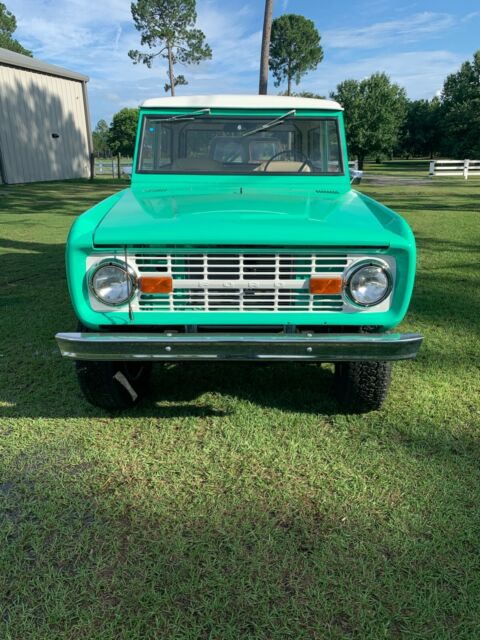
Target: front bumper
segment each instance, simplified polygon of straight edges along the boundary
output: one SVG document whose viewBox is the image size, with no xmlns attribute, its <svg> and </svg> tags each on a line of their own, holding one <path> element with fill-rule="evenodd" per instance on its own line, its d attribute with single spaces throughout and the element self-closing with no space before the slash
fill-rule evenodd
<svg viewBox="0 0 480 640">
<path fill-rule="evenodd" d="M 422 335 L 393 333 L 375 334 L 324 334 L 306 333 L 286 334 L 222 334 L 184 333 L 180 334 L 166 333 L 57 333 L 56 338 L 62 356 L 76 360 L 113 361 L 225 361 L 229 360 L 244 361 L 315 361 L 326 362 L 349 361 L 391 361 L 415 358 L 423 339 Z"/>
</svg>

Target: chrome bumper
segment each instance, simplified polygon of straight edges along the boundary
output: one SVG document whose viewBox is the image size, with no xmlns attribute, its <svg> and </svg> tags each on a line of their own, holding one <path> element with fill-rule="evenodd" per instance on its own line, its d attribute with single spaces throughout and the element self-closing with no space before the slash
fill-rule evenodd
<svg viewBox="0 0 480 640">
<path fill-rule="evenodd" d="M 125 333 L 57 333 L 56 338 L 62 356 L 76 360 L 117 361 L 135 360 L 142 361 L 217 361 L 235 360 L 240 361 L 317 361 L 324 362 L 373 360 L 380 361 L 389 361 L 415 358 L 424 337 L 417 334 L 321 334 L 307 333 L 285 334 L 210 334 L 194 333 L 189 334 Z"/>
</svg>

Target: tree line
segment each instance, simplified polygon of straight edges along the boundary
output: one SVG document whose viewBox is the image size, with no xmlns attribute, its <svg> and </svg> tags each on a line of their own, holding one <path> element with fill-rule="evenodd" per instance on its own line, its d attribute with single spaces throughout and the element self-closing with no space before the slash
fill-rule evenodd
<svg viewBox="0 0 480 640">
<path fill-rule="evenodd" d="M 394 155 L 398 157 L 434 157 L 439 155 L 460 159 L 480 159 L 480 50 L 473 55 L 473 60 L 464 62 L 458 71 L 449 75 L 444 82 L 440 95 L 430 100 L 409 100 L 403 88 L 392 82 L 385 73 L 377 73 L 361 81 L 347 80 L 339 84 L 331 96 L 343 105 L 345 112 L 346 131 L 350 154 L 358 157 L 360 168 L 367 156 Z"/>
<path fill-rule="evenodd" d="M 480 51 L 475 54 L 472 62 L 466 61 L 457 72 L 447 77 L 440 95 L 430 100 L 409 100 L 404 89 L 391 81 L 385 73 L 378 72 L 363 80 L 348 79 L 340 83 L 330 96 L 344 106 L 347 140 L 351 155 L 357 158 L 361 168 L 367 156 L 379 157 L 386 155 L 432 157 L 438 154 L 459 158 L 480 157 Z M 175 96 L 175 86 L 188 83 L 184 75 L 175 75 L 175 65 L 179 62 L 185 65 L 196 64 L 212 57 L 212 51 L 203 32 L 197 26 L 196 0 L 138 0 L 132 4 L 132 15 L 135 27 L 141 33 L 141 44 L 147 47 L 147 51 L 133 50 L 128 53 L 135 64 L 142 62 L 150 67 L 157 56 L 167 60 L 169 82 L 165 84 L 164 90 Z M 274 0 L 265 0 L 259 82 L 259 93 L 266 94 L 270 69 L 276 87 L 286 84 L 285 95 L 292 95 L 294 82 L 297 86 L 305 74 L 317 68 L 324 56 L 320 35 L 313 22 L 301 15 L 286 14 L 272 20 Z M 120 121 L 126 121 L 128 129 L 138 117 L 137 111 L 124 109 L 115 116 L 108 134 L 114 149 L 125 148 L 123 134 L 118 134 Z M 134 136 L 128 146 L 129 150 L 133 147 Z M 303 92 L 299 95 L 319 96 Z"/>
<path fill-rule="evenodd" d="M 429 157 L 442 156 L 460 159 L 480 159 L 480 50 L 474 54 L 472 61 L 465 61 L 458 71 L 449 75 L 445 81 L 440 95 L 430 100 L 408 100 L 405 89 L 392 82 L 385 73 L 376 73 L 362 80 L 348 79 L 340 83 L 330 97 L 344 106 L 346 133 L 350 156 L 357 158 L 361 168 L 366 157 L 380 158 L 384 156 L 408 157 Z M 114 115 L 110 126 L 103 120 L 99 121 L 93 135 L 95 153 L 101 156 L 118 154 L 129 156 L 133 153 L 139 110 L 124 108 Z M 307 97 L 321 97 L 313 93 L 303 92 L 295 94 Z"/>
<path fill-rule="evenodd" d="M 429 100 L 409 100 L 404 89 L 391 81 L 385 73 L 378 72 L 362 80 L 346 79 L 329 95 L 344 107 L 347 139 L 351 156 L 356 157 L 362 167 L 367 156 L 379 158 L 384 155 L 423 157 L 441 155 L 463 159 L 480 158 L 480 50 L 473 55 L 473 60 L 464 62 L 459 70 L 447 77 L 439 96 Z M 197 26 L 196 0 L 138 0 L 131 5 L 133 23 L 140 34 L 141 49 L 127 52 L 134 64 L 143 63 L 150 68 L 158 57 L 167 61 L 167 81 L 163 89 L 173 95 L 177 86 L 189 84 L 186 76 L 176 73 L 176 65 L 196 65 L 213 56 L 205 35 Z M 305 74 L 317 68 L 324 56 L 320 35 L 313 21 L 296 14 L 285 14 L 272 20 L 274 0 L 265 0 L 265 6 L 259 80 L 259 93 L 267 93 L 268 73 L 270 69 L 276 87 L 287 85 L 282 94 L 321 97 L 314 93 L 304 92 L 293 94 L 293 84 L 298 85 Z M 138 119 L 138 110 L 125 108 L 115 114 L 110 126 L 103 120 L 99 121 L 93 134 L 94 148 L 97 155 L 123 154 L 132 155 Z M 15 16 L 0 2 L 0 46 L 31 55 L 13 36 L 16 28 Z"/>
</svg>

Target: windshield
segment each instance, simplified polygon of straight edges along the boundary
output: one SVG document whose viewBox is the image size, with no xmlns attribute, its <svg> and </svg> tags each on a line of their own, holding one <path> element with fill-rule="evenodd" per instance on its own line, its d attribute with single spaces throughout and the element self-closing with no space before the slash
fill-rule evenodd
<svg viewBox="0 0 480 640">
<path fill-rule="evenodd" d="M 323 175 L 343 175 L 343 166 L 338 123 L 336 118 L 321 117 L 315 118 L 296 117 L 290 113 L 280 117 L 209 117 L 198 113 L 174 117 L 153 115 L 144 117 L 138 165 L 139 173 L 198 173 L 221 174 L 233 173 Z"/>
</svg>

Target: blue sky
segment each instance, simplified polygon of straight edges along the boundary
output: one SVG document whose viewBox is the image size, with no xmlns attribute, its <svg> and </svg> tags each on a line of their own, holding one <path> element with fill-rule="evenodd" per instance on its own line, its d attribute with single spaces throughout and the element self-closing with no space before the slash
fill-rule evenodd
<svg viewBox="0 0 480 640">
<path fill-rule="evenodd" d="M 345 78 L 361 79 L 376 71 L 384 71 L 405 88 L 410 98 L 430 98 L 440 91 L 445 76 L 455 70 L 480 47 L 480 5 L 478 0 L 434 0 L 430 1 L 366 0 L 345 0 L 339 3 L 320 0 L 274 0 L 274 16 L 287 12 L 302 14 L 313 20 L 321 34 L 325 57 L 317 70 L 306 75 L 297 89 L 328 95 Z M 139 35 L 131 23 L 130 0 L 17 0 L 3 0 L 18 20 L 17 38 L 40 59 L 84 73 L 90 77 L 89 94 L 93 125 L 102 117 L 110 122 L 113 113 L 125 106 L 135 106 L 148 97 L 165 95 L 166 67 L 163 61 L 149 69 L 142 65 L 133 65 L 127 54 L 130 48 L 139 48 Z M 213 50 L 213 59 L 198 66 L 177 70 L 187 76 L 190 85 L 179 88 L 178 93 L 256 93 L 258 88 L 258 70 L 264 0 L 197 0 L 198 26 L 204 31 Z M 269 93 L 280 91 L 270 80 Z"/>
</svg>

